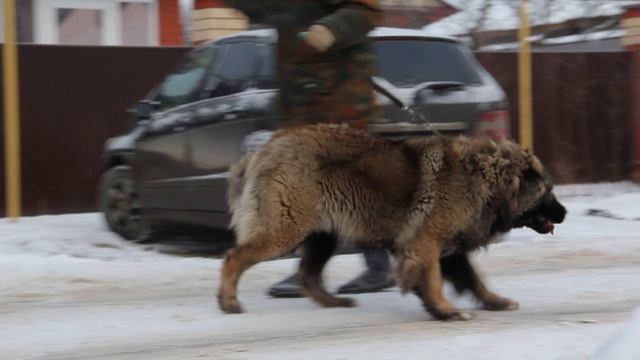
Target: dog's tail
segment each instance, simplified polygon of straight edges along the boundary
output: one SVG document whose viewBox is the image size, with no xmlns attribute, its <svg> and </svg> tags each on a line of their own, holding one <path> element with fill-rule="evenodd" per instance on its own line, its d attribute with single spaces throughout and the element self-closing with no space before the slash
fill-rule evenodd
<svg viewBox="0 0 640 360">
<path fill-rule="evenodd" d="M 254 153 L 247 153 L 235 164 L 230 168 L 229 173 L 227 200 L 229 211 L 233 213 L 237 209 L 239 201 L 245 185 L 246 179 L 245 177 L 248 166 Z"/>
</svg>

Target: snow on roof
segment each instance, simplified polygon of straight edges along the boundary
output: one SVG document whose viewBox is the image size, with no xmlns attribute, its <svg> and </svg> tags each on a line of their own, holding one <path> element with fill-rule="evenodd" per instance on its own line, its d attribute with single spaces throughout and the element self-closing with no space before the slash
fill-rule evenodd
<svg viewBox="0 0 640 360">
<path fill-rule="evenodd" d="M 264 29 L 260 29 L 248 30 L 235 33 L 218 38 L 218 40 L 229 38 L 232 38 L 240 36 L 253 37 L 268 37 L 277 35 L 275 29 L 271 28 L 262 28 Z"/>
<path fill-rule="evenodd" d="M 461 10 L 460 11 L 441 20 L 426 26 L 422 29 L 433 35 L 443 35 L 447 36 L 467 34 L 471 31 L 505 30 L 519 28 L 518 1 L 508 0 L 494 0 L 487 5 L 484 21 L 482 17 L 483 8 L 488 0 L 447 0 L 451 5 Z M 530 16 L 533 25 L 559 23 L 573 19 L 592 17 L 617 15 L 623 12 L 626 6 L 640 4 L 640 0 L 619 0 L 615 1 L 599 0 L 530 0 L 531 7 Z"/>
<path fill-rule="evenodd" d="M 423 30 L 409 29 L 405 28 L 383 27 L 378 27 L 370 32 L 368 36 L 377 37 L 420 37 L 435 38 L 460 42 L 461 40 L 454 37 L 429 34 Z M 277 35 L 275 29 L 269 28 L 260 29 L 244 31 L 235 33 L 213 40 L 208 41 L 207 43 L 212 43 L 221 40 L 243 36 L 246 37 L 274 37 L 274 40 Z"/>
<path fill-rule="evenodd" d="M 427 37 L 445 39 L 454 41 L 458 42 L 462 40 L 454 37 L 430 34 L 423 30 L 408 29 L 404 28 L 384 27 L 379 27 L 369 33 L 369 36 L 376 37 Z"/>
<path fill-rule="evenodd" d="M 537 44 L 550 46 L 555 45 L 571 44 L 583 42 L 611 39 L 616 39 L 624 36 L 625 31 L 620 29 L 608 30 L 589 33 L 569 35 L 551 38 L 545 38 L 541 35 L 535 35 L 530 37 L 529 39 Z M 519 42 L 509 42 L 507 43 L 492 44 L 490 45 L 483 46 L 478 50 L 485 51 L 502 51 L 515 50 L 519 48 Z"/>
<path fill-rule="evenodd" d="M 625 30 L 619 29 L 613 30 L 602 31 L 590 33 L 571 35 L 564 36 L 546 39 L 541 42 L 544 44 L 552 45 L 572 43 L 584 41 L 594 41 L 606 39 L 619 38 L 625 35 Z"/>
</svg>

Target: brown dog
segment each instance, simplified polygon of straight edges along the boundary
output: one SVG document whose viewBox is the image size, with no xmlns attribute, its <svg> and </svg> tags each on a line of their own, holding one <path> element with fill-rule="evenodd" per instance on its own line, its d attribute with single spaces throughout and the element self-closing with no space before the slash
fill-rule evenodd
<svg viewBox="0 0 640 360">
<path fill-rule="evenodd" d="M 222 311 L 234 313 L 243 311 L 236 297 L 238 280 L 244 271 L 258 262 L 286 254 L 301 245 L 303 249 L 299 277 L 306 294 L 324 307 L 354 306 L 352 299 L 336 297 L 325 290 L 321 278 L 322 269 L 336 248 L 338 238 L 360 244 L 384 246 L 393 252 L 397 261 L 397 280 L 403 292 L 413 291 L 421 298 L 426 309 L 437 319 L 470 319 L 472 314 L 456 310 L 442 295 L 443 278 L 451 281 L 459 292 L 470 291 L 488 310 L 509 310 L 518 308 L 517 302 L 496 295 L 485 287 L 469 261 L 467 253 L 489 244 L 514 227 L 528 226 L 540 233 L 552 232 L 555 223 L 563 222 L 566 211 L 553 195 L 551 179 L 537 158 L 512 142 L 497 143 L 463 137 L 433 137 L 402 142 L 391 142 L 360 131 L 329 125 L 318 125 L 279 131 L 262 149 L 240 161 L 232 170 L 229 198 L 233 227 L 237 235 L 237 246 L 228 253 L 223 267 L 218 299 Z M 336 236 L 317 236 L 324 233 Z"/>
</svg>

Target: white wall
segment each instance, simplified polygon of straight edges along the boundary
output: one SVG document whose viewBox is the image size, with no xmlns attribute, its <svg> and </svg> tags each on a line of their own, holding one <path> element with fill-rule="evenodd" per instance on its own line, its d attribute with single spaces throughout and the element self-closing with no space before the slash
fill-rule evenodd
<svg viewBox="0 0 640 360">
<path fill-rule="evenodd" d="M 0 1 L 0 42 L 4 43 L 4 1 Z"/>
<path fill-rule="evenodd" d="M 159 30 L 158 23 L 157 0 L 34 0 L 34 16 L 33 20 L 34 30 L 34 43 L 56 44 L 58 40 L 58 24 L 57 13 L 58 9 L 84 9 L 97 11 L 102 16 L 100 38 L 95 45 L 120 45 L 124 44 L 137 45 L 141 42 L 136 40 L 134 44 L 129 41 L 123 41 L 123 32 L 136 28 L 131 23 L 123 27 L 123 14 L 120 7 L 122 3 L 140 3 L 149 6 L 149 15 L 143 18 L 148 21 L 149 30 L 145 33 L 149 35 L 148 45 L 154 46 L 158 44 Z"/>
</svg>

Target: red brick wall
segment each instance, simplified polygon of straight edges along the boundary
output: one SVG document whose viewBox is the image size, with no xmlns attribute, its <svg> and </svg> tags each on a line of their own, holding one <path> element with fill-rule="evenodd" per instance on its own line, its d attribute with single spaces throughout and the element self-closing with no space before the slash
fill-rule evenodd
<svg viewBox="0 0 640 360">
<path fill-rule="evenodd" d="M 398 27 L 419 29 L 429 24 L 442 19 L 457 12 L 457 10 L 452 7 L 444 5 L 440 7 L 419 8 L 415 7 L 404 7 L 400 6 L 392 7 L 383 7 L 383 19 L 379 25 L 382 26 Z"/>
<path fill-rule="evenodd" d="M 159 11 L 160 39 L 160 45 L 183 45 L 184 41 L 182 32 L 178 0 L 159 0 Z"/>
</svg>

